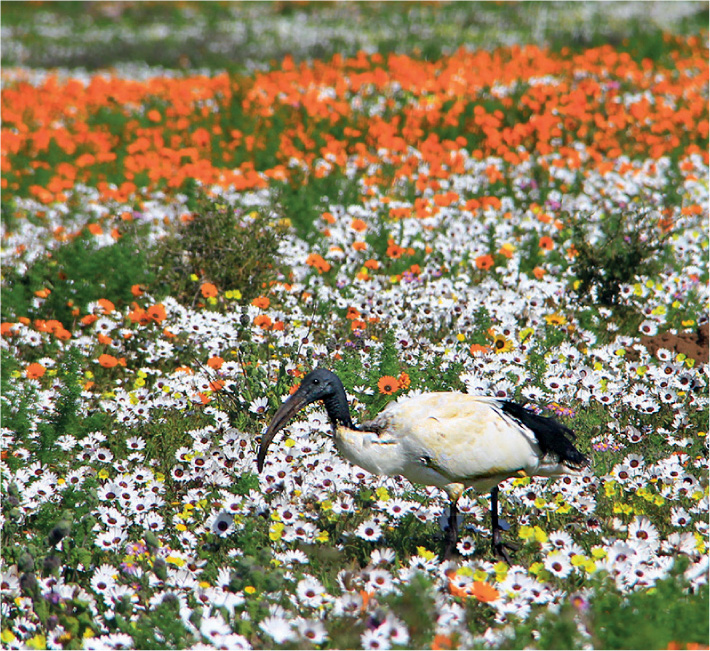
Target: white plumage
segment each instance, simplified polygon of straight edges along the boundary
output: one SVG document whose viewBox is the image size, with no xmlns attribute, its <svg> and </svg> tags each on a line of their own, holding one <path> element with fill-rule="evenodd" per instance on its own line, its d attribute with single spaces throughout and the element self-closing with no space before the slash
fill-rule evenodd
<svg viewBox="0 0 710 651">
<path fill-rule="evenodd" d="M 262 469 L 268 445 L 293 414 L 305 405 L 318 400 L 323 401 L 334 428 L 335 443 L 340 454 L 349 461 L 377 475 L 402 475 L 414 483 L 437 486 L 447 493 L 451 501 L 447 547 L 448 553 L 452 550 L 457 534 L 456 501 L 469 486 L 480 491 L 492 490 L 493 549 L 509 561 L 500 537 L 497 510 L 497 485 L 509 477 L 531 475 L 552 477 L 570 473 L 575 474 L 589 462 L 567 438 L 575 436 L 570 430 L 552 419 L 542 417 L 514 403 L 455 392 L 434 392 L 403 399 L 387 406 L 376 418 L 357 427 L 352 423 L 343 385 L 334 373 L 318 368 L 306 376 L 298 390 L 280 407 L 263 436 L 258 457 L 258 467 Z"/>
</svg>

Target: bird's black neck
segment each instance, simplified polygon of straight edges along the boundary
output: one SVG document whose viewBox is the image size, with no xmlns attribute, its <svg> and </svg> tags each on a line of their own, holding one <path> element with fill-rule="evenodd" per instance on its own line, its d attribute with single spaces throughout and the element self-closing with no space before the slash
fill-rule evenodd
<svg viewBox="0 0 710 651">
<path fill-rule="evenodd" d="M 323 400 L 327 413 L 331 422 L 336 429 L 340 425 L 353 429 L 353 423 L 351 417 L 345 391 L 341 384 L 334 393 Z"/>
</svg>

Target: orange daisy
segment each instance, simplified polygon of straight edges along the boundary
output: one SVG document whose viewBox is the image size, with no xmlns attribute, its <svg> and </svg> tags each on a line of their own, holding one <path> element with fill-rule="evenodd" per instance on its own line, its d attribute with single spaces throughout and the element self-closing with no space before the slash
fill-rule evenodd
<svg viewBox="0 0 710 651">
<path fill-rule="evenodd" d="M 400 384 L 397 378 L 391 376 L 385 375 L 380 378 L 378 382 L 378 389 L 380 393 L 386 395 L 390 395 L 396 392 L 400 388 Z"/>
</svg>

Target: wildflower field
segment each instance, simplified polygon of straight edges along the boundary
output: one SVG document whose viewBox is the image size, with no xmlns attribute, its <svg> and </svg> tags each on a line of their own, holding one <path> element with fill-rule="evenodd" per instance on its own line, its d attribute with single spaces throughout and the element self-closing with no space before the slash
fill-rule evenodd
<svg viewBox="0 0 710 651">
<path fill-rule="evenodd" d="M 1 636 L 3 648 L 255 648 L 664 648 L 708 648 L 708 3 L 94 3 L 2 3 L 2 461 Z M 369 474 L 338 457 L 323 408 L 314 404 L 280 434 L 258 475 L 255 456 L 261 434 L 279 405 L 317 365 L 336 371 L 343 380 L 356 422 L 372 417 L 391 401 L 429 391 L 455 390 L 515 400 L 569 425 L 592 464 L 581 476 L 554 480 L 520 477 L 501 483 L 500 498 L 514 565 L 491 556 L 488 496 L 469 492 L 458 503 L 464 517 L 457 558 L 442 561 L 448 501 L 440 490 Z"/>
</svg>

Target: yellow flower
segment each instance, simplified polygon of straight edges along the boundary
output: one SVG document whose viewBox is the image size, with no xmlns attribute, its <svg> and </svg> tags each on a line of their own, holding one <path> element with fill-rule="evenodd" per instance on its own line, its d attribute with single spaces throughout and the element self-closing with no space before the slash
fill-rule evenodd
<svg viewBox="0 0 710 651">
<path fill-rule="evenodd" d="M 254 594 L 256 592 L 256 588 L 250 585 L 249 586 L 245 586 L 244 591 L 246 593 L 250 595 Z"/>
<path fill-rule="evenodd" d="M 34 637 L 27 641 L 27 647 L 34 649 L 47 649 L 46 643 L 46 639 L 44 635 L 38 634 L 34 636 Z"/>
<path fill-rule="evenodd" d="M 533 536 L 534 534 L 533 528 L 528 525 L 521 525 L 519 528 L 518 535 L 522 540 L 527 540 Z"/>
<path fill-rule="evenodd" d="M 478 567 L 473 573 L 473 579 L 476 581 L 487 581 L 488 575 L 486 571 Z M 464 574 L 462 570 L 469 569 L 465 566 L 459 569 L 457 573 Z"/>
<path fill-rule="evenodd" d="M 285 525 L 279 522 L 276 522 L 270 526 L 269 538 L 273 541 L 277 541 L 281 539 Z"/>
<path fill-rule="evenodd" d="M 422 546 L 418 546 L 420 547 L 417 547 L 417 552 L 419 556 L 421 556 L 427 560 L 432 560 L 437 557 L 435 553 L 428 550 Z"/>
<path fill-rule="evenodd" d="M 528 327 L 523 329 L 519 332 L 519 339 L 521 343 L 524 343 L 534 332 L 533 328 Z"/>
<path fill-rule="evenodd" d="M 559 313 L 552 313 L 544 317 L 548 325 L 564 325 L 568 322 L 565 316 Z"/>
<path fill-rule="evenodd" d="M 316 536 L 316 540 L 321 543 L 327 543 L 329 539 L 329 535 L 327 531 L 323 530 Z"/>
<path fill-rule="evenodd" d="M 601 559 L 606 558 L 608 554 L 607 554 L 606 550 L 601 547 L 597 546 L 596 546 L 592 548 L 591 553 L 593 557 L 597 559 Z"/>
<path fill-rule="evenodd" d="M 503 353 L 508 352 L 512 350 L 514 346 L 512 341 L 501 334 L 497 334 L 499 335 L 495 335 L 492 346 L 495 353 Z"/>
<path fill-rule="evenodd" d="M 5 644 L 16 641 L 16 636 L 8 629 L 4 629 L 0 635 L 0 640 Z"/>
<path fill-rule="evenodd" d="M 542 543 L 547 543 L 548 537 L 545 531 L 539 526 L 534 526 L 534 537 L 537 542 Z"/>
<path fill-rule="evenodd" d="M 387 501 L 391 499 L 391 497 L 386 487 L 382 486 L 376 489 L 375 493 L 379 500 L 383 501 Z"/>
<path fill-rule="evenodd" d="M 534 562 L 529 568 L 529 573 L 535 575 L 539 573 L 543 570 L 544 566 L 545 565 L 541 562 Z"/>
</svg>

